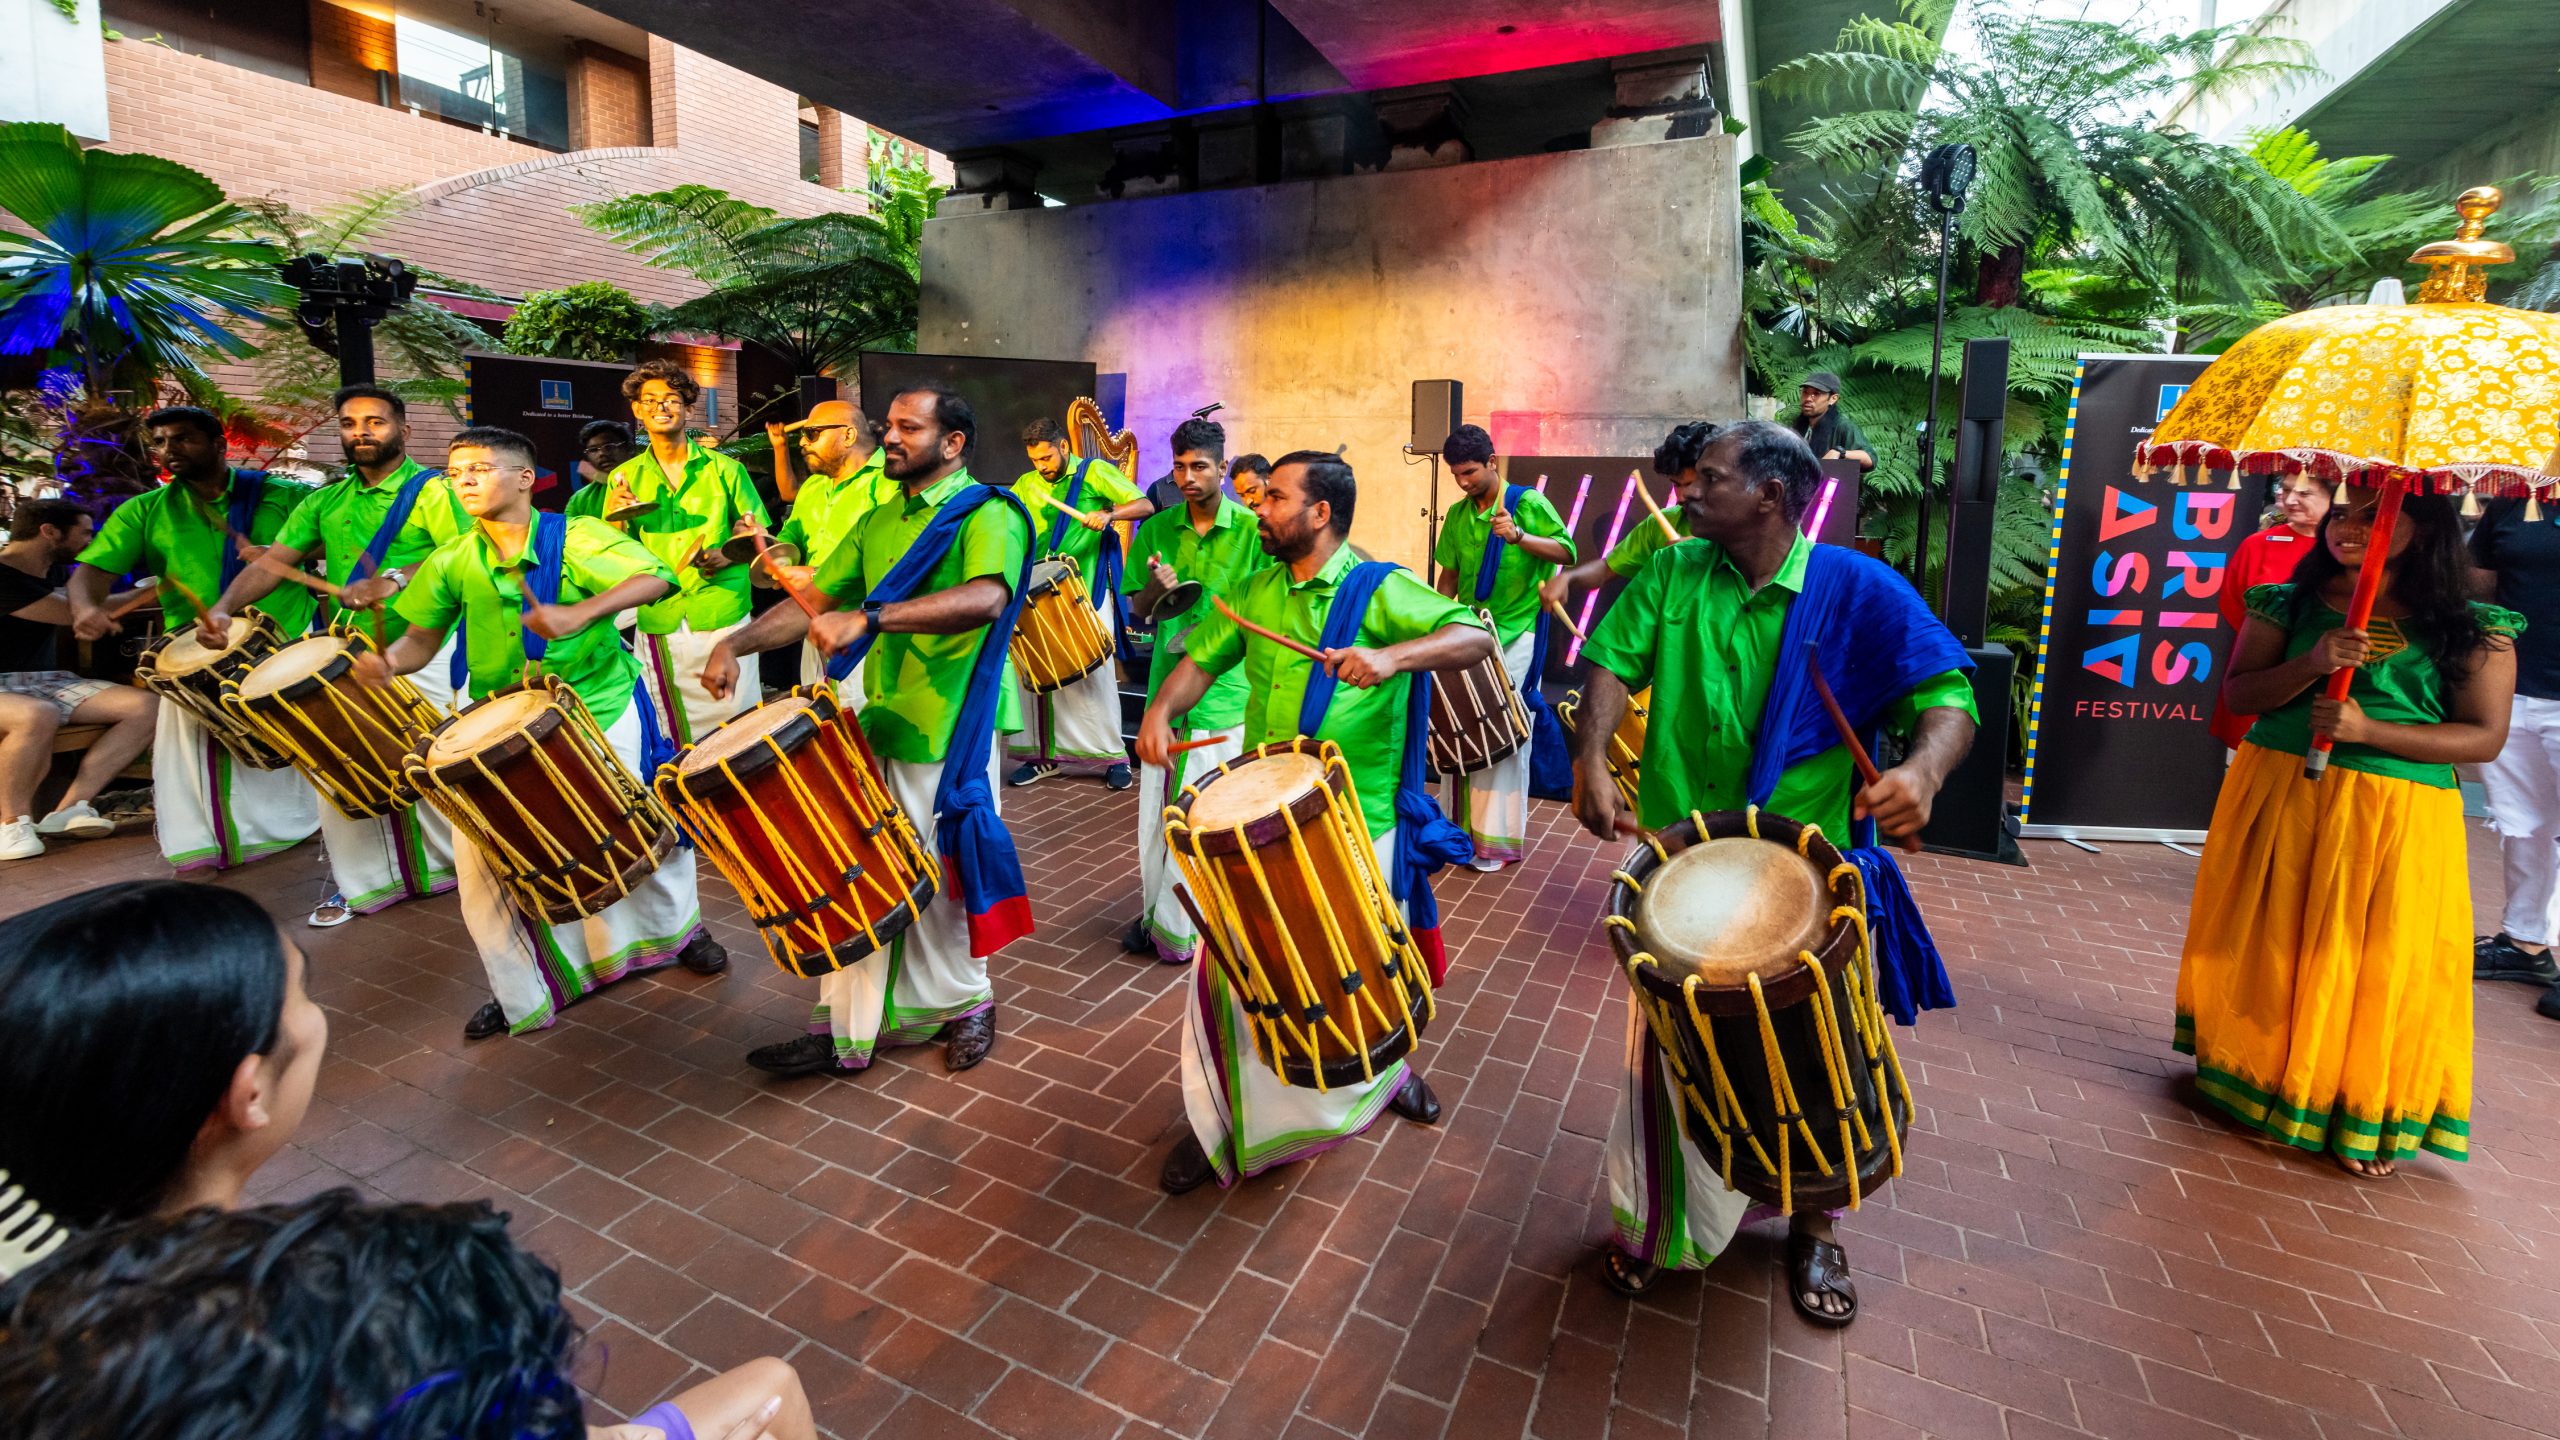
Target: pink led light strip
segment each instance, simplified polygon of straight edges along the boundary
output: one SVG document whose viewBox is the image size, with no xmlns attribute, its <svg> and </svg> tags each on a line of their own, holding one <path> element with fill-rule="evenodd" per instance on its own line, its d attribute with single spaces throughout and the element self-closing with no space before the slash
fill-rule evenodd
<svg viewBox="0 0 2560 1440">
<path fill-rule="evenodd" d="M 1631 471 L 1619 497 L 1615 511 L 1603 539 L 1602 554 L 1613 549 L 1621 537 L 1630 506 L 1634 501 L 1634 489 L 1641 482 L 1638 472 Z M 1577 628 L 1586 636 L 1590 630 L 1598 593 L 1596 589 L 1586 595 L 1577 619 Z M 1578 635 L 1569 645 L 1565 663 L 1569 666 L 1577 661 L 1583 642 Z M 1592 477 L 1587 474 L 1582 478 L 1586 493 Z M 1577 498 L 1577 513 L 1581 505 Z"/>
</svg>

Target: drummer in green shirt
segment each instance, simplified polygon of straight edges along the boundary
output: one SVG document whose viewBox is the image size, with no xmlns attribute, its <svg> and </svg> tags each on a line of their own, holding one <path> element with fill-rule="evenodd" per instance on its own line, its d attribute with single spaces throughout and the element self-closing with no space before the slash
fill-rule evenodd
<svg viewBox="0 0 2560 1440">
<path fill-rule="evenodd" d="M 636 634 L 647 692 L 669 737 L 679 746 L 692 744 L 759 697 L 752 689 L 718 699 L 699 689 L 698 676 L 717 641 L 749 619 L 749 567 L 725 560 L 721 547 L 736 535 L 768 528 L 768 514 L 744 466 L 702 445 L 687 430 L 687 418 L 701 391 L 692 376 L 671 361 L 643 363 L 626 376 L 621 389 L 649 443 L 611 473 L 610 481 L 628 485 L 633 499 L 648 508 L 623 524 L 630 535 L 667 565 L 677 582 L 675 594 L 640 608 Z"/>
<path fill-rule="evenodd" d="M 407 623 L 383 607 L 429 553 L 469 529 L 470 520 L 439 473 L 425 469 L 408 455 L 405 405 L 397 395 L 372 384 L 340 389 L 334 400 L 338 437 L 349 467 L 338 479 L 301 499 L 265 558 L 295 569 L 317 555 L 326 578 L 343 589 L 329 616 L 381 644 L 403 632 Z M 351 817 L 324 803 L 319 821 L 336 889 L 311 912 L 309 924 L 325 929 L 409 898 L 438 893 L 454 884 L 451 834 L 445 819 L 431 807 L 409 806 L 385 816 Z M 215 602 L 206 623 L 218 633 L 227 632 L 230 615 L 268 596 L 285 582 L 277 570 L 261 565 L 244 568 Z M 449 647 L 412 682 L 440 712 L 453 706 Z"/>
<path fill-rule="evenodd" d="M 432 663 L 452 629 L 463 631 L 470 698 L 480 702 L 531 677 L 555 676 L 578 698 L 623 768 L 644 779 L 645 706 L 636 663 L 611 624 L 613 615 L 672 593 L 672 573 L 654 555 L 600 520 L 538 513 L 531 504 L 537 464 L 531 440 L 501 427 L 473 427 L 453 437 L 445 476 L 474 526 L 428 555 L 392 604 L 409 628 L 382 657 L 359 662 L 364 668 L 411 674 Z M 465 1022 L 466 1040 L 548 1027 L 559 1008 L 625 976 L 678 961 L 698 974 L 725 970 L 727 953 L 702 925 L 692 848 L 679 846 L 622 898 L 583 920 L 556 925 L 522 910 L 497 877 L 506 861 L 466 841 L 455 853 L 461 914 L 488 973 L 493 997 Z M 545 532 L 559 536 L 557 573 L 544 574 L 540 558 Z"/>
<path fill-rule="evenodd" d="M 124 628 L 103 606 L 114 579 L 127 573 L 160 577 L 159 604 L 173 644 L 241 569 L 280 536 L 309 486 L 229 465 L 224 427 L 212 413 L 193 407 L 168 407 L 146 415 L 143 426 L 150 460 L 170 477 L 165 485 L 127 500 L 110 515 L 81 554 L 66 589 L 76 637 L 93 642 Z M 319 798 L 307 779 L 293 769 L 259 770 L 240 764 L 182 704 L 160 704 L 152 748 L 155 826 L 163 857 L 181 871 L 232 866 L 289 848 L 319 827 Z M 273 621 L 283 641 L 299 638 L 311 625 L 315 596 L 303 586 L 290 584 L 254 606 Z M 235 547 L 234 530 L 250 543 Z"/>
<path fill-rule="evenodd" d="M 1444 515 L 1434 553 L 1435 589 L 1491 614 L 1502 651 L 1504 674 L 1515 692 L 1528 684 L 1536 648 L 1540 585 L 1559 567 L 1572 564 L 1577 550 L 1560 514 L 1540 491 L 1521 486 L 1514 501 L 1497 465 L 1492 438 L 1482 427 L 1469 424 L 1453 428 L 1441 453 L 1465 499 Z M 1467 832 L 1474 849 L 1473 868 L 1492 873 L 1523 857 L 1526 842 L 1530 747 L 1524 743 L 1503 759 L 1474 772 L 1448 777 L 1447 810 Z"/>
<path fill-rule="evenodd" d="M 1191 632 L 1215 612 L 1209 597 L 1235 595 L 1244 580 L 1271 563 L 1260 545 L 1255 514 L 1225 494 L 1221 481 L 1225 432 L 1215 421 L 1192 417 L 1171 434 L 1171 477 L 1185 503 L 1145 519 L 1136 533 L 1123 586 L 1134 613 L 1151 620 L 1155 634 L 1147 689 L 1152 700 L 1181 661 Z M 1239 754 L 1246 687 L 1242 670 L 1229 669 L 1172 725 L 1177 742 L 1196 742 L 1198 747 L 1172 756 L 1170 766 L 1142 765 L 1139 779 L 1138 838 L 1142 910 L 1123 937 L 1124 951 L 1154 955 L 1165 964 L 1188 964 L 1198 952 L 1199 933 L 1174 890 L 1175 870 L 1164 838 L 1162 817 L 1166 804 L 1194 777 Z M 1189 605 L 1170 610 L 1165 603 L 1177 587 L 1188 587 Z"/>
<path fill-rule="evenodd" d="M 1017 478 L 1014 491 L 1028 507 L 1035 533 L 1035 558 L 1071 562 L 1117 638 L 1117 612 L 1112 598 L 1102 594 L 1097 572 L 1107 533 L 1115 523 L 1145 519 L 1154 508 L 1109 459 L 1073 457 L 1064 427 L 1045 415 L 1029 423 L 1020 437 L 1034 469 Z M 1089 773 L 1098 770 L 1112 790 L 1124 790 L 1134 784 L 1122 738 L 1117 664 L 1108 660 L 1078 680 L 1039 696 L 1022 689 L 1022 713 L 1033 723 L 1011 749 L 1022 762 L 1007 778 L 1007 785 L 1025 785 L 1058 773 L 1067 764 Z"/>
<path fill-rule="evenodd" d="M 786 448 L 796 439 L 808 468 L 808 478 L 784 489 L 792 507 L 773 542 L 793 547 L 799 558 L 791 577 L 795 584 L 821 570 L 873 509 L 899 489 L 885 474 L 881 449 L 866 417 L 851 402 L 831 400 L 818 403 L 802 421 L 767 426 L 774 443 L 776 479 L 781 483 L 790 472 Z M 803 641 L 800 683 L 815 685 L 825 680 L 824 657 L 813 642 Z M 758 584 L 774 583 L 759 572 Z"/>
<path fill-rule="evenodd" d="M 1195 1003 L 1186 1004 L 1180 1070 L 1190 1128 L 1166 1158 L 1159 1178 L 1164 1189 L 1179 1194 L 1215 1177 L 1224 1185 L 1314 1153 L 1364 1129 L 1386 1107 L 1418 1123 L 1436 1123 L 1440 1104 L 1408 1058 L 1368 1081 L 1321 1090 L 1287 1085 L 1254 1054 L 1244 1007 L 1218 966 L 1203 955 L 1194 964 Z M 1392 872 L 1412 673 L 1462 668 L 1493 653 L 1494 639 L 1472 613 L 1400 569 L 1376 588 L 1351 645 L 1324 651 L 1323 666 L 1340 680 L 1313 737 L 1340 747 L 1383 875 Z M 1276 564 L 1255 571 L 1223 599 L 1245 620 L 1311 647 L 1320 642 L 1336 595 L 1356 559 L 1347 543 L 1357 498 L 1352 467 L 1330 452 L 1302 451 L 1283 456 L 1274 466 L 1257 520 L 1260 545 Z M 1173 718 L 1197 707 L 1216 680 L 1240 669 L 1246 682 L 1242 744 L 1248 749 L 1300 735 L 1300 709 L 1315 662 L 1215 614 L 1191 632 L 1186 654 L 1156 688 L 1142 723 L 1137 750 L 1143 764 L 1163 768 L 1172 758 Z"/>
</svg>

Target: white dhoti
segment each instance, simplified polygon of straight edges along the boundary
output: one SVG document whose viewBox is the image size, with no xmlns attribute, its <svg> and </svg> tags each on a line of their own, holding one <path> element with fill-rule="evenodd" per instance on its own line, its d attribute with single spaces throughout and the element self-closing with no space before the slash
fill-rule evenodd
<svg viewBox="0 0 2560 1440">
<path fill-rule="evenodd" d="M 1012 758 L 1044 760 L 1078 772 L 1099 773 L 1112 765 L 1129 763 L 1123 735 L 1116 663 L 1108 658 L 1089 675 L 1044 695 L 1017 684 L 1022 716 L 1029 728 L 1016 734 L 1007 746 Z"/>
<path fill-rule="evenodd" d="M 182 706 L 165 700 L 158 706 L 151 760 L 156 833 L 163 858 L 180 872 L 228 868 L 288 849 L 319 829 L 322 803 L 306 777 L 292 768 L 263 771 L 240 763 Z"/>
<path fill-rule="evenodd" d="M 455 885 L 454 845 L 449 822 L 433 806 L 419 804 L 384 817 L 350 818 L 324 799 L 319 808 L 319 824 L 336 891 L 352 914 L 370 914 L 406 899 L 441 893 Z M 440 715 L 452 711 L 454 695 L 449 671 L 461 631 L 456 626 L 435 658 L 408 678 Z"/>
<path fill-rule="evenodd" d="M 1747 1197 L 1725 1186 L 1718 1163 L 1700 1152 L 1688 1139 L 1679 1120 L 1679 1093 L 1666 1062 L 1631 995 L 1627 998 L 1626 1071 L 1604 1152 L 1604 1164 L 1619 1247 L 1635 1259 L 1668 1268 L 1701 1269 L 1723 1251 L 1753 1205 Z"/>
<path fill-rule="evenodd" d="M 1530 747 L 1525 743 L 1506 758 L 1485 769 L 1445 780 L 1444 809 L 1469 835 L 1478 865 L 1517 863 L 1525 853 Z M 1524 684 L 1535 645 L 1534 626 L 1503 648 L 1502 657 L 1507 676 L 1516 692 Z"/>
<path fill-rule="evenodd" d="M 1168 964 L 1189 963 L 1199 952 L 1199 931 L 1176 891 L 1181 879 L 1165 838 L 1163 816 L 1168 805 L 1188 783 L 1241 753 L 1241 724 L 1221 731 L 1176 730 L 1176 743 L 1214 736 L 1211 742 L 1172 756 L 1170 767 L 1140 766 L 1138 796 L 1138 849 L 1142 896 L 1142 918 L 1160 960 Z"/>
<path fill-rule="evenodd" d="M 833 683 L 837 700 L 847 713 L 858 714 L 864 706 L 864 688 L 859 671 L 842 682 L 829 682 L 826 673 L 826 658 L 813 641 L 803 639 L 800 652 L 800 684 L 818 686 Z"/>
<path fill-rule="evenodd" d="M 948 1023 L 993 1008 L 992 990 L 985 958 L 971 955 L 967 913 L 960 899 L 951 892 L 947 866 L 942 887 L 908 928 L 883 949 L 822 978 L 809 1032 L 831 1038 L 840 1068 L 866 1069 L 879 1049 L 929 1042 Z M 931 850 L 936 828 L 934 802 L 944 765 L 882 759 L 881 765 L 887 786 Z M 990 746 L 989 782 L 1000 812 L 1002 788 L 995 752 Z"/>
<path fill-rule="evenodd" d="M 489 857 L 476 845 L 464 844 L 455 856 L 460 905 L 465 923 L 484 962 L 492 990 L 513 1034 L 550 1026 L 560 1008 L 626 975 L 666 965 L 704 928 L 696 889 L 696 851 L 680 845 L 623 899 L 582 920 L 557 926 L 522 913 L 500 881 Z M 642 722 L 636 697 L 604 735 L 621 764 L 637 775 L 642 764 Z"/>
<path fill-rule="evenodd" d="M 2560 936 L 2560 701 L 2517 695 L 2511 701 L 2511 727 L 2503 750 L 2480 771 L 2503 862 L 2506 900 L 2500 929 L 2512 939 L 2546 946 Z"/>
<path fill-rule="evenodd" d="M 1410 1065 L 1401 1059 L 1372 1080 L 1323 1089 L 1285 1084 L 1256 1051 L 1247 1016 L 1218 964 L 1204 950 L 1194 961 L 1193 984 L 1185 1007 L 1179 1070 L 1186 1111 L 1194 1135 L 1209 1158 L 1221 1186 L 1318 1154 L 1361 1132 L 1375 1120 L 1406 1079 Z M 1382 875 L 1391 865 L 1395 830 L 1391 827 L 1373 841 Z"/>
<path fill-rule="evenodd" d="M 698 742 L 721 724 L 760 701 L 762 690 L 753 663 L 742 665 L 740 678 L 728 697 L 715 699 L 701 684 L 701 672 L 713 648 L 747 623 L 713 630 L 696 630 L 687 625 L 667 634 L 636 633 L 635 650 L 641 662 L 643 686 L 660 719 L 661 731 L 679 749 Z"/>
</svg>

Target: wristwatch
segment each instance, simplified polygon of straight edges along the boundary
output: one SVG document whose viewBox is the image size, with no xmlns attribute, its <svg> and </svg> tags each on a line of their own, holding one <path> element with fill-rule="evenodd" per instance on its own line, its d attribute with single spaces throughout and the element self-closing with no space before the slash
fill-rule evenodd
<svg viewBox="0 0 2560 1440">
<path fill-rule="evenodd" d="M 861 607 L 867 629 L 873 633 L 879 633 L 882 613 L 885 607 L 885 602 L 873 601 L 865 601 Z"/>
</svg>

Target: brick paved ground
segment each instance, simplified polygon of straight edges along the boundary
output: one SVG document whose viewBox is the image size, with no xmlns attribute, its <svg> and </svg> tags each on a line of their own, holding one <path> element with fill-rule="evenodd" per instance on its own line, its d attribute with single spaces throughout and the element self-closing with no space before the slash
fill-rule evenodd
<svg viewBox="0 0 2560 1440">
<path fill-rule="evenodd" d="M 1963 999 L 1901 1041 L 1922 1104 L 1908 1175 L 1845 1224 L 1866 1313 L 1844 1336 L 1799 1323 L 1774 1285 L 1775 1233 L 1750 1233 L 1707 1276 L 1675 1278 L 1632 1307 L 1597 1285 L 1585 1261 L 1607 1218 L 1595 1185 L 1621 1036 L 1622 996 L 1593 926 L 1602 858 L 1544 805 L 1529 866 L 1443 890 L 1458 962 L 1425 1062 L 1450 1111 L 1437 1132 L 1395 1121 L 1313 1163 L 1231 1192 L 1162 1197 L 1152 1177 L 1177 1124 L 1174 974 L 1116 951 L 1135 885 L 1130 798 L 1063 780 L 1010 796 L 1043 928 L 995 966 L 1006 1029 L 990 1063 L 954 1080 L 923 1050 L 850 1082 L 760 1083 L 738 1056 L 800 1023 L 805 992 L 752 955 L 727 890 L 710 880 L 717 926 L 742 962 L 725 978 L 644 978 L 574 1009 L 548 1034 L 463 1047 L 459 1024 L 484 993 L 449 899 L 307 937 L 334 1039 L 311 1120 L 258 1187 L 277 1198 L 344 1183 L 398 1198 L 494 1197 L 567 1277 L 595 1340 L 586 1381 L 618 1413 L 759 1352 L 789 1355 L 835 1434 L 1083 1436 L 1831 1436 L 2407 1436 L 2441 1440 L 2551 1433 L 2560 1416 L 2560 1293 L 2548 1284 L 2560 1223 L 2545 1185 L 2560 1171 L 2558 1028 L 2535 1018 L 2521 986 L 2481 990 L 2474 1161 L 2418 1161 L 2379 1185 L 2244 1138 L 2186 1108 L 2168 1040 L 2173 969 L 2194 861 L 2159 847 L 2028 845 L 2032 871 L 1923 859 L 1912 867 Z M 0 911 L 109 878 L 159 873 L 147 841 L 117 839 L 0 870 Z M 313 846 L 229 880 L 296 914 L 325 888 Z"/>
</svg>

